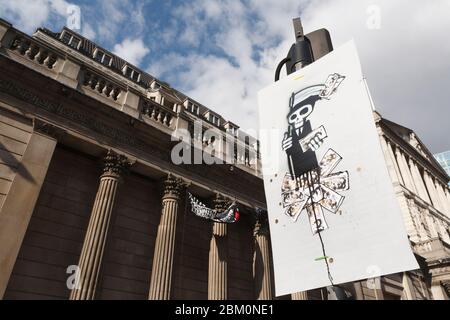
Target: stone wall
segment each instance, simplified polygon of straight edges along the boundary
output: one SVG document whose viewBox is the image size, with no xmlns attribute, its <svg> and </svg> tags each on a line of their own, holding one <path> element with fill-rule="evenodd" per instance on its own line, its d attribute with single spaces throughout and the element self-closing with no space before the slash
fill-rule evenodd
<svg viewBox="0 0 450 320">
<path fill-rule="evenodd" d="M 30 120 L 18 116 L 0 108 L 0 211 L 7 196 L 23 156 L 32 133 L 32 124 Z"/>
<path fill-rule="evenodd" d="M 57 148 L 52 161 L 40 195 L 31 219 L 22 245 L 4 298 L 9 299 L 67 299 L 70 293 L 66 285 L 67 274 L 66 270 L 69 265 L 77 265 L 98 183 L 99 170 L 95 161 L 70 150 Z"/>
</svg>

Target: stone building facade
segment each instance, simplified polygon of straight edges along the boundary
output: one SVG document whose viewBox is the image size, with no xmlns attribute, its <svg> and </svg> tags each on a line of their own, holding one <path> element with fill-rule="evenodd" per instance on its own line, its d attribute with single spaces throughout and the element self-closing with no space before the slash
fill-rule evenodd
<svg viewBox="0 0 450 320">
<path fill-rule="evenodd" d="M 266 208 L 257 140 L 240 132 L 239 127 L 199 103 L 67 28 L 58 33 L 40 28 L 31 36 L 24 34 L 5 21 L 0 21 L 0 298 L 11 299 L 273 299 L 273 277 L 269 232 L 266 217 L 255 214 L 255 208 Z M 450 218 L 448 178 L 413 132 L 375 115 L 386 159 L 403 212 L 411 242 L 423 270 L 345 285 L 350 294 L 359 299 L 443 299 L 449 296 L 449 232 Z M 186 197 L 188 191 L 212 207 L 220 209 L 235 200 L 239 205 L 242 217 L 237 224 L 227 225 L 202 220 L 190 212 Z M 184 136 L 180 132 L 187 132 L 194 143 L 192 153 L 201 148 L 211 158 L 224 160 L 222 164 L 209 165 L 191 164 L 176 165 L 171 160 L 171 150 Z M 327 299 L 326 290 L 315 290 L 282 299 Z M 210 129 L 222 134 L 220 140 L 204 134 Z M 74 273 L 79 275 L 79 287 L 73 287 Z M 198 119 L 203 120 L 199 134 L 195 127 Z"/>
</svg>

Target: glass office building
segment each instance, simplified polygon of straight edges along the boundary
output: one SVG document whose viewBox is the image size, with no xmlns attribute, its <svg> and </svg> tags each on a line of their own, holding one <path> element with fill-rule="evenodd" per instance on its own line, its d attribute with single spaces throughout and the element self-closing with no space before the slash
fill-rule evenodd
<svg viewBox="0 0 450 320">
<path fill-rule="evenodd" d="M 450 151 L 446 151 L 448 152 L 445 152 L 435 155 L 435 157 L 441 166 L 442 166 L 449 176 L 450 176 Z M 450 187 L 450 183 L 449 181 L 449 185 Z"/>
</svg>

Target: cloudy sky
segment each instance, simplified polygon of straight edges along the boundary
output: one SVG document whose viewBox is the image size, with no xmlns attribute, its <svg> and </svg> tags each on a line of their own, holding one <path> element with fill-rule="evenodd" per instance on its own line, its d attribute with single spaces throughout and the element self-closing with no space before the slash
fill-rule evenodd
<svg viewBox="0 0 450 320">
<path fill-rule="evenodd" d="M 16 27 L 31 34 L 40 25 L 57 31 L 66 24 L 72 4 L 81 8 L 81 33 L 202 103 L 244 128 L 254 128 L 257 124 L 257 91 L 273 81 L 275 66 L 285 55 L 294 40 L 291 19 L 301 15 L 306 32 L 324 27 L 330 30 L 335 48 L 353 38 L 359 50 L 365 74 L 377 108 L 385 117 L 415 130 L 430 149 L 434 153 L 450 149 L 450 42 L 447 37 L 450 26 L 450 0 L 419 1 L 415 0 L 223 0 L 155 1 L 125 0 L 0 0 L 0 17 L 8 20 Z"/>
</svg>

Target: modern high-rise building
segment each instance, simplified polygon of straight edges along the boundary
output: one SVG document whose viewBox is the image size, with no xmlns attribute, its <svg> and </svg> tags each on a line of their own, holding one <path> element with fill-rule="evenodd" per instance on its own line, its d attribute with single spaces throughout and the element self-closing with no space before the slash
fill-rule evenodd
<svg viewBox="0 0 450 320">
<path fill-rule="evenodd" d="M 439 163 L 442 167 L 447 173 L 449 176 L 450 174 L 450 151 L 445 152 L 441 153 L 434 155 L 434 156 Z"/>
<path fill-rule="evenodd" d="M 59 32 L 39 28 L 32 36 L 23 33 L 4 20 L 0 20 L 0 299 L 215 299 L 273 299 L 273 268 L 271 260 L 270 231 L 264 216 L 255 214 L 255 208 L 266 208 L 257 141 L 241 132 L 238 127 L 208 108 L 70 29 L 64 28 Z M 356 299 L 447 299 L 450 295 L 450 202 L 449 177 L 413 131 L 374 114 L 381 143 L 409 237 L 421 269 L 342 286 Z M 199 218 L 190 211 L 188 191 L 210 207 L 221 210 L 234 200 L 240 208 L 241 218 L 236 224 L 225 225 Z M 174 164 L 170 153 L 186 131 L 195 145 L 182 152 L 203 152 L 206 157 L 224 160 L 224 164 Z M 286 296 L 282 299 L 328 299 L 326 289 L 321 289 Z M 209 129 L 221 133 L 220 139 L 203 134 Z M 195 129 L 197 120 L 203 120 L 199 132 Z M 80 275 L 77 287 L 74 275 Z"/>
</svg>

